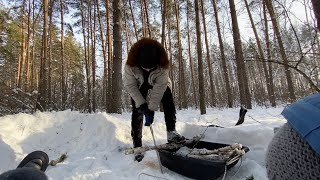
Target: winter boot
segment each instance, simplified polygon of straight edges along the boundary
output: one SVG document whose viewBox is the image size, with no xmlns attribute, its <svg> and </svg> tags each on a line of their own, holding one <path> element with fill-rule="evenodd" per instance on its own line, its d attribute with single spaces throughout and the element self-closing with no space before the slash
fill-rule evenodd
<svg viewBox="0 0 320 180">
<path fill-rule="evenodd" d="M 18 166 L 17 168 L 25 168 L 25 167 L 37 169 L 41 171 L 45 172 L 46 168 L 48 167 L 49 159 L 48 155 L 44 152 L 40 151 L 35 151 L 33 152 L 28 154 L 21 162 Z"/>
<path fill-rule="evenodd" d="M 167 131 L 167 139 L 168 143 L 175 143 L 180 144 L 178 143 L 183 143 L 186 139 L 185 137 L 180 135 L 177 131 Z"/>
</svg>

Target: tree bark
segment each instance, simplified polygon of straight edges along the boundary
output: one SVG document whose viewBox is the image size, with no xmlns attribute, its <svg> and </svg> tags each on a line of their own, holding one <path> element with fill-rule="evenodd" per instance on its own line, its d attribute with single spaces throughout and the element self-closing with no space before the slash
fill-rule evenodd
<svg viewBox="0 0 320 180">
<path fill-rule="evenodd" d="M 274 97 L 274 93 L 271 90 L 271 84 L 267 68 L 266 63 L 262 60 L 265 59 L 264 56 L 263 50 L 261 44 L 260 39 L 257 32 L 253 19 L 251 13 L 247 0 L 244 0 L 245 4 L 249 17 L 250 22 L 254 33 L 258 49 L 259 55 L 261 57 L 259 57 L 262 63 L 263 67 L 264 75 L 267 87 L 268 97 L 269 100 L 272 106 L 273 107 L 277 106 L 276 105 Z"/>
<path fill-rule="evenodd" d="M 113 81 L 112 85 L 113 89 L 112 102 L 112 112 L 115 113 L 121 113 L 121 107 L 122 87 L 122 36 L 122 23 L 121 4 L 121 0 L 114 0 L 113 3 L 113 24 L 114 22 L 113 29 L 113 33 L 114 41 L 113 39 L 114 51 L 114 57 L 113 68 L 112 81 Z"/>
<path fill-rule="evenodd" d="M 217 7 L 216 0 L 212 0 L 212 2 L 214 9 L 216 25 L 218 35 L 220 52 L 221 54 L 221 62 L 223 73 L 224 80 L 225 82 L 227 97 L 228 107 L 231 108 L 233 107 L 233 103 L 232 92 L 230 85 L 229 76 L 227 66 L 226 59 L 224 51 L 224 46 L 222 38 L 222 34 L 221 34 L 218 11 Z"/>
<path fill-rule="evenodd" d="M 164 46 L 165 38 L 165 28 L 166 18 L 167 4 L 167 0 L 163 0 L 163 4 L 162 19 L 162 25 L 161 38 L 161 42 L 162 46 Z"/>
<path fill-rule="evenodd" d="M 92 60 L 91 58 L 92 64 L 92 99 L 92 109 L 94 113 L 96 110 L 96 53 L 95 55 L 96 49 L 96 13 L 95 2 L 93 2 L 93 6 L 89 9 L 93 8 L 93 21 L 92 19 L 91 24 L 93 23 L 93 27 L 92 28 L 92 24 L 90 30 L 91 28 L 92 48 Z"/>
<path fill-rule="evenodd" d="M 48 109 L 51 108 L 51 83 L 52 79 L 51 77 L 52 69 L 51 65 L 52 59 L 52 43 L 53 25 L 53 19 L 52 21 L 53 16 L 53 12 L 54 0 L 50 0 L 49 5 L 50 3 L 49 10 L 49 38 L 48 49 L 49 53 L 48 62 L 48 79 L 47 83 L 48 83 L 47 89 L 46 93 L 47 92 L 48 105 Z"/>
<path fill-rule="evenodd" d="M 242 48 L 241 40 L 238 23 L 237 17 L 234 0 L 229 0 L 230 9 L 232 21 L 233 38 L 234 42 L 235 54 L 237 70 L 237 74 L 239 90 L 240 94 L 240 102 L 242 106 L 243 104 L 246 108 L 250 109 L 252 108 L 250 91 L 249 90 L 248 81 L 244 59 Z"/>
<path fill-rule="evenodd" d="M 168 12 L 167 15 L 167 20 L 168 26 L 167 24 L 168 34 L 168 39 L 169 43 L 168 41 L 169 50 L 170 56 L 169 54 L 170 69 L 169 76 L 172 81 L 172 92 L 174 98 L 175 96 L 175 82 L 173 78 L 174 74 L 174 70 L 173 63 L 172 58 L 173 60 L 172 54 L 172 50 L 171 33 L 171 17 Z"/>
<path fill-rule="evenodd" d="M 103 96 L 102 94 L 103 99 L 103 103 L 106 107 L 104 108 L 107 108 L 106 104 L 107 98 L 107 65 L 107 55 L 106 51 L 104 35 L 103 31 L 103 27 L 101 18 L 101 14 L 98 2 L 100 1 L 96 0 L 95 1 L 95 2 L 98 14 L 98 19 L 100 35 L 102 49 L 103 57 L 103 67 L 104 71 L 103 82 Z"/>
<path fill-rule="evenodd" d="M 28 0 L 28 13 L 27 28 L 27 32 L 28 34 L 26 44 L 26 76 L 25 89 L 28 91 L 30 91 L 30 49 L 31 33 L 31 26 L 30 28 L 31 20 L 31 2 L 32 1 Z"/>
<path fill-rule="evenodd" d="M 263 3 L 263 13 L 264 17 L 265 33 L 266 48 L 268 64 L 268 75 L 270 86 L 270 94 L 272 95 L 271 97 L 272 99 L 271 104 L 274 108 L 276 105 L 276 99 L 274 91 L 273 74 L 273 70 L 272 63 L 268 61 L 271 59 L 270 41 L 269 38 L 269 29 L 268 25 L 267 14 L 265 4 L 265 0 Z"/>
<path fill-rule="evenodd" d="M 38 90 L 39 88 L 39 93 L 37 102 L 37 109 L 43 111 L 47 110 L 47 99 L 46 95 L 47 85 L 47 74 L 46 70 L 47 62 L 47 39 L 48 27 L 47 23 L 48 15 L 48 0 L 43 0 L 43 25 L 42 44 L 41 59 L 40 68 L 40 72 L 39 77 L 40 75 L 40 80 Z"/>
<path fill-rule="evenodd" d="M 30 60 L 30 72 L 31 70 L 30 75 L 31 76 L 30 79 L 31 79 L 30 82 L 30 88 L 32 91 L 35 87 L 36 82 L 35 81 L 35 73 L 36 75 L 34 67 L 35 55 L 35 46 L 32 46 L 32 55 L 31 53 L 32 60 Z M 33 22 L 32 27 L 32 40 L 35 41 L 35 20 L 36 22 L 35 14 L 35 10 L 34 12 L 35 6 L 35 0 L 33 0 L 32 3 L 32 10 L 33 8 L 32 19 L 33 19 L 32 22 Z"/>
<path fill-rule="evenodd" d="M 61 27 L 61 47 L 60 51 L 61 57 L 61 91 L 61 103 L 62 107 L 60 107 L 64 110 L 65 109 L 65 105 L 67 98 L 66 90 L 65 85 L 65 71 L 64 49 L 64 13 L 63 8 L 64 10 L 63 4 L 63 0 L 60 0 L 60 9 Z"/>
<path fill-rule="evenodd" d="M 152 33 L 150 27 L 149 16 L 148 11 L 147 4 L 146 0 L 143 0 L 143 3 L 145 11 L 145 16 L 147 23 L 146 21 L 149 36 L 150 37 L 152 38 Z"/>
<path fill-rule="evenodd" d="M 290 71 L 288 64 L 289 63 L 288 60 L 284 47 L 278 24 L 276 17 L 276 15 L 274 11 L 273 6 L 270 0 L 265 0 L 266 6 L 269 12 L 271 19 L 273 27 L 278 43 L 281 56 L 282 59 L 284 63 L 284 66 L 287 83 L 289 95 L 289 102 L 293 102 L 296 100 L 296 96 L 295 96 L 293 83 Z"/>
<path fill-rule="evenodd" d="M 141 28 L 142 32 L 142 36 L 145 37 L 147 36 L 146 29 L 145 15 L 144 10 L 143 0 L 140 0 L 141 16 L 142 27 Z"/>
<path fill-rule="evenodd" d="M 216 106 L 215 88 L 214 81 L 213 83 L 212 67 L 210 54 L 209 45 L 207 34 L 207 31 L 205 18 L 204 5 L 203 0 L 201 0 L 201 10 L 203 25 L 204 34 L 205 38 L 206 52 L 206 56 L 209 74 L 210 87 L 210 91 L 211 97 L 210 95 L 211 100 L 211 104 L 212 106 Z"/>
<path fill-rule="evenodd" d="M 86 29 L 85 18 L 86 18 L 84 8 L 84 4 L 83 0 L 81 0 L 81 6 L 80 4 L 81 14 L 82 30 L 84 46 L 84 51 L 85 55 L 84 59 L 85 65 L 86 76 L 87 90 L 87 104 L 86 104 L 88 112 L 92 113 L 91 104 L 91 88 L 90 75 L 89 60 L 89 50 L 88 52 L 89 47 L 87 45 Z"/>
<path fill-rule="evenodd" d="M 124 12 L 124 19 L 123 17 L 124 21 L 124 27 L 125 25 L 124 29 L 126 38 L 126 51 L 128 55 L 130 47 L 129 42 L 129 36 L 128 32 L 127 19 L 127 14 L 125 10 Z"/>
<path fill-rule="evenodd" d="M 25 17 L 25 0 L 22 1 L 21 19 L 21 54 L 19 64 L 18 70 L 18 74 L 17 87 L 20 88 L 22 87 L 22 79 L 24 74 L 25 56 Z"/>
<path fill-rule="evenodd" d="M 108 78 L 107 85 L 108 83 L 107 100 L 107 111 L 110 112 L 111 105 L 112 89 L 112 67 L 111 69 L 113 59 L 112 56 L 112 42 L 111 38 L 110 23 L 110 15 L 109 0 L 105 0 L 106 15 L 107 25 L 107 38 L 106 36 L 107 41 L 108 57 L 108 64 L 107 62 L 108 68 L 107 70 L 108 74 Z"/>
<path fill-rule="evenodd" d="M 138 35 L 136 24 L 134 14 L 133 12 L 131 0 L 128 0 L 129 2 L 131 14 L 132 19 L 135 33 L 136 40 L 138 41 L 139 38 Z"/>
<path fill-rule="evenodd" d="M 193 90 L 193 94 L 194 104 L 196 108 L 198 106 L 196 94 L 196 87 L 194 77 L 193 63 L 192 59 L 191 48 L 190 31 L 189 23 L 190 9 L 190 3 L 192 3 L 188 0 L 187 3 L 187 27 L 188 33 L 187 31 L 188 43 L 188 50 L 189 60 L 191 76 Z"/>
<path fill-rule="evenodd" d="M 200 112 L 202 114 L 206 114 L 205 98 L 204 81 L 203 67 L 202 56 L 202 47 L 200 26 L 199 9 L 198 4 L 198 0 L 194 0 L 195 7 L 196 21 L 196 27 L 197 45 L 198 64 L 198 65 L 199 91 Z"/>
<path fill-rule="evenodd" d="M 177 26 L 178 49 L 178 53 L 179 71 L 179 106 L 181 103 L 181 106 L 179 107 L 186 108 L 187 108 L 187 103 L 186 92 L 185 83 L 184 66 L 182 54 L 181 35 L 180 30 L 180 26 L 179 7 L 179 1 L 177 0 L 175 2 L 176 26 Z"/>
</svg>

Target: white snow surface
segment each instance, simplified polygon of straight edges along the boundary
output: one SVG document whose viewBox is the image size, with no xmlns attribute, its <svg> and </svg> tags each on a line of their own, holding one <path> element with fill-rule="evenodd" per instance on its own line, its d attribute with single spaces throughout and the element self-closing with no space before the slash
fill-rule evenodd
<svg viewBox="0 0 320 180">
<path fill-rule="evenodd" d="M 49 166 L 45 172 L 50 179 L 70 179 L 74 180 L 109 179 L 158 179 L 144 174 L 146 174 L 172 180 L 184 180 L 189 178 L 164 168 L 164 174 L 161 173 L 156 153 L 155 151 L 149 151 L 145 154 L 145 158 L 139 163 L 133 160 L 133 155 L 125 155 L 123 150 L 132 147 L 131 132 L 131 112 L 120 114 L 108 114 L 104 112 L 88 114 L 68 110 L 60 112 L 37 112 L 31 115 L 22 113 L 0 117 L 0 173 L 16 168 L 19 163 L 28 153 L 38 150 L 46 152 L 51 160 L 56 159 L 63 153 L 67 153 L 67 159 L 56 166 Z M 204 141 L 228 144 L 237 143 L 247 146 L 250 150 L 234 167 L 227 171 L 225 179 L 232 180 L 246 179 L 246 177 L 253 175 L 254 179 L 267 180 L 264 157 L 269 143 L 274 135 L 273 128 L 283 125 L 286 121 L 280 114 L 284 107 L 270 108 L 255 107 L 247 112 L 244 124 L 238 126 L 234 126 L 238 119 L 239 108 L 229 109 L 207 109 L 207 114 L 200 116 L 200 111 L 195 109 L 181 110 L 177 112 L 176 130 L 189 139 L 205 132 Z M 166 143 L 166 129 L 163 112 L 156 112 L 153 128 L 157 144 Z M 143 145 L 154 145 L 149 128 L 143 127 Z M 226 128 L 206 127 L 211 124 L 219 125 Z"/>
</svg>

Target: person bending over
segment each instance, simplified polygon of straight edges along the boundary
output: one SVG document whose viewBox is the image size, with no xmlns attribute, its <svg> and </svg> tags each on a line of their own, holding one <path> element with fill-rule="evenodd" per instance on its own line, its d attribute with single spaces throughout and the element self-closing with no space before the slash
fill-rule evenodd
<svg viewBox="0 0 320 180">
<path fill-rule="evenodd" d="M 136 42 L 130 49 L 124 70 L 124 81 L 125 87 L 131 97 L 132 105 L 132 110 L 131 133 L 134 148 L 142 146 L 142 136 L 143 116 L 145 116 L 145 126 L 150 126 L 153 122 L 154 118 L 154 114 L 158 109 L 161 102 L 163 107 L 167 133 L 167 141 L 170 142 L 180 143 L 186 139 L 178 133 L 175 128 L 176 120 L 176 112 L 171 87 L 171 81 L 169 77 L 169 62 L 167 54 L 165 50 L 160 43 L 155 40 L 148 38 L 143 38 Z"/>
</svg>

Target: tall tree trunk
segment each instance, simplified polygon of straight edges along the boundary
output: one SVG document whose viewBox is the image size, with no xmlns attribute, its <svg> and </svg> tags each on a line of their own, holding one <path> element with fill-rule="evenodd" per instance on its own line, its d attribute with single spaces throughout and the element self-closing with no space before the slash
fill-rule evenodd
<svg viewBox="0 0 320 180">
<path fill-rule="evenodd" d="M 202 56 L 202 46 L 201 37 L 200 22 L 199 13 L 198 0 L 194 0 L 195 7 L 196 21 L 196 27 L 197 45 L 198 64 L 199 91 L 200 112 L 202 114 L 206 114 L 205 96 L 204 81 L 203 67 Z"/>
<path fill-rule="evenodd" d="M 25 0 L 22 1 L 21 19 L 21 53 L 20 60 L 19 64 L 18 73 L 17 87 L 20 88 L 22 87 L 22 79 L 24 75 L 25 56 Z"/>
<path fill-rule="evenodd" d="M 179 1 L 177 0 L 175 2 L 176 26 L 177 26 L 178 49 L 178 53 L 179 69 L 179 106 L 181 103 L 181 107 L 183 108 L 187 108 L 188 105 L 187 104 L 185 80 L 184 69 L 184 63 L 183 63 L 181 39 L 180 26 L 179 7 Z"/>
<path fill-rule="evenodd" d="M 41 59 L 40 68 L 40 72 L 39 77 L 40 75 L 40 80 L 38 90 L 39 88 L 39 93 L 37 102 L 37 109 L 43 111 L 47 110 L 47 99 L 46 95 L 47 85 L 47 74 L 46 69 L 47 63 L 46 65 L 47 57 L 47 39 L 48 27 L 47 23 L 48 15 L 48 0 L 43 0 L 43 25 L 42 44 Z"/>
<path fill-rule="evenodd" d="M 147 32 L 146 27 L 145 17 L 143 1 L 144 0 L 140 0 L 141 13 L 140 11 L 141 15 L 141 19 L 142 25 L 141 31 L 142 29 L 142 36 L 145 37 L 147 36 L 146 30 Z"/>
<path fill-rule="evenodd" d="M 106 37 L 107 41 L 108 57 L 108 64 L 107 62 L 108 67 L 107 71 L 108 75 L 108 79 L 107 83 L 108 85 L 107 98 L 107 108 L 108 112 L 111 112 L 111 107 L 112 101 L 111 103 L 112 91 L 112 69 L 111 67 L 113 59 L 112 56 L 112 42 L 111 38 L 110 23 L 110 15 L 109 0 L 105 0 L 106 15 L 107 25 L 107 33 Z"/>
<path fill-rule="evenodd" d="M 49 38 L 48 49 L 49 53 L 48 64 L 48 80 L 47 93 L 48 105 L 48 109 L 51 109 L 51 82 L 52 78 L 51 77 L 52 69 L 51 65 L 52 59 L 52 44 L 53 24 L 52 17 L 53 19 L 53 12 L 54 0 L 50 0 L 49 5 L 50 3 L 49 10 Z"/>
<path fill-rule="evenodd" d="M 188 0 L 187 3 L 187 27 L 188 33 L 187 31 L 188 43 L 188 50 L 189 60 L 191 76 L 193 90 L 193 94 L 194 104 L 196 108 L 198 106 L 196 94 L 196 87 L 194 77 L 193 63 L 192 59 L 191 48 L 190 31 L 189 18 L 190 14 L 190 10 L 191 2 Z"/>
<path fill-rule="evenodd" d="M 290 71 L 288 64 L 289 63 L 288 60 L 284 47 L 278 24 L 276 17 L 276 15 L 274 11 L 273 6 L 270 0 L 265 0 L 266 6 L 269 12 L 271 19 L 274 31 L 275 34 L 278 42 L 280 53 L 284 63 L 284 66 L 286 77 L 288 87 L 289 97 L 289 102 L 292 102 L 296 100 L 296 96 L 295 96 L 293 83 Z"/>
<path fill-rule="evenodd" d="M 130 8 L 131 16 L 133 23 L 135 34 L 136 39 L 138 42 L 138 38 L 139 39 L 137 30 L 136 23 L 133 11 L 132 6 L 131 0 L 127 0 L 129 1 Z"/>
<path fill-rule="evenodd" d="M 238 23 L 237 17 L 234 0 L 229 0 L 230 9 L 231 13 L 232 23 L 233 36 L 235 51 L 236 64 L 237 68 L 237 73 L 238 83 L 240 95 L 240 103 L 250 109 L 252 108 L 251 101 L 251 97 L 248 84 L 248 80 L 246 70 L 242 48 L 241 40 Z"/>
<path fill-rule="evenodd" d="M 250 21 L 255 37 L 258 49 L 259 55 L 259 59 L 260 57 L 263 67 L 264 75 L 267 87 L 268 97 L 269 100 L 273 108 L 274 107 L 276 106 L 276 105 L 274 97 L 274 93 L 271 90 L 271 84 L 267 68 L 266 64 L 264 60 L 265 59 L 263 51 L 261 44 L 260 39 L 257 32 L 253 19 L 251 13 L 247 0 L 244 0 L 245 4 L 249 17 Z"/>
<path fill-rule="evenodd" d="M 162 17 L 162 25 L 161 38 L 161 42 L 162 46 L 164 46 L 165 38 L 165 26 L 166 20 L 165 22 L 166 18 L 167 4 L 167 0 L 162 0 L 163 4 Z"/>
<path fill-rule="evenodd" d="M 93 27 L 91 28 L 92 48 L 92 83 L 92 109 L 95 113 L 96 109 L 96 53 L 95 55 L 96 49 L 96 13 L 95 2 L 93 2 L 93 7 L 92 6 L 89 8 L 93 8 L 93 18 L 94 19 L 90 22 L 93 23 Z"/>
<path fill-rule="evenodd" d="M 93 55 L 92 48 L 93 44 L 92 28 L 92 22 L 91 5 L 91 0 L 87 1 L 88 5 L 87 9 L 88 19 L 87 30 L 88 28 L 87 35 L 88 59 L 89 76 L 88 78 L 90 82 L 90 89 L 88 86 L 88 91 L 90 92 L 89 103 L 90 108 L 89 110 L 90 114 L 93 110 L 92 105 L 92 88 L 93 84 L 92 79 L 92 57 L 93 59 L 92 53 Z"/>
<path fill-rule="evenodd" d="M 214 83 L 213 80 L 212 69 L 210 53 L 209 48 L 209 44 L 207 35 L 207 31 L 205 17 L 204 5 L 203 0 L 201 0 L 201 10 L 203 25 L 205 39 L 206 51 L 206 56 L 209 73 L 210 88 L 210 92 L 211 104 L 212 106 L 216 106 L 215 89 Z"/>
<path fill-rule="evenodd" d="M 28 34 L 26 44 L 26 76 L 25 89 L 28 91 L 30 91 L 30 49 L 31 33 L 31 26 L 30 28 L 31 20 L 31 2 L 32 1 L 28 0 L 28 13 L 27 28 L 27 32 Z"/>
<path fill-rule="evenodd" d="M 63 0 L 60 0 L 60 7 L 61 29 L 61 47 L 60 51 L 61 57 L 61 91 L 61 107 L 64 111 L 65 107 L 67 98 L 67 94 L 65 84 L 65 71 L 64 48 L 64 10 Z"/>
<path fill-rule="evenodd" d="M 172 81 L 172 93 L 174 97 L 175 95 L 175 82 L 173 78 L 174 72 L 173 64 L 172 59 L 173 59 L 172 56 L 172 51 L 171 34 L 171 17 L 168 12 L 167 15 L 167 20 L 168 26 L 167 24 L 168 34 L 168 41 L 169 41 L 168 43 L 170 55 L 169 58 L 170 65 L 170 69 L 169 76 Z"/>
<path fill-rule="evenodd" d="M 97 0 L 95 0 L 95 2 L 98 14 L 98 19 L 100 35 L 102 49 L 103 57 L 103 67 L 104 71 L 103 80 L 103 103 L 105 106 L 105 108 L 107 108 L 106 104 L 107 98 L 107 79 L 107 55 L 106 51 L 104 35 L 103 31 L 103 27 L 101 17 L 102 19 L 101 14 L 99 6 L 99 1 Z"/>
<path fill-rule="evenodd" d="M 85 59 L 84 57 L 85 67 L 86 74 L 87 92 L 87 104 L 86 104 L 88 112 L 92 113 L 91 104 L 91 87 L 90 76 L 89 59 L 89 47 L 87 43 L 86 30 L 85 30 L 86 28 L 85 23 L 86 19 L 84 7 L 84 3 L 83 0 L 81 0 L 81 12 L 82 32 L 83 36 Z"/>
<path fill-rule="evenodd" d="M 143 0 L 144 7 L 145 11 L 145 16 L 147 23 L 146 21 L 149 38 L 150 36 L 152 39 L 152 32 L 151 31 L 149 19 L 148 8 L 146 0 Z"/>
<path fill-rule="evenodd" d="M 130 47 L 129 42 L 129 36 L 128 32 L 127 19 L 127 14 L 125 10 L 124 12 L 124 19 L 123 17 L 124 21 L 124 27 L 125 25 L 124 29 L 126 38 L 126 51 L 128 55 Z"/>
<path fill-rule="evenodd" d="M 112 87 L 113 92 L 112 99 L 112 112 L 115 113 L 120 113 L 122 112 L 121 107 L 122 87 L 122 29 L 121 27 L 122 23 L 121 4 L 121 0 L 114 0 L 113 3 L 113 21 L 114 23 L 113 28 L 113 32 L 114 42 L 113 40 L 114 48 L 114 60 L 113 64 L 112 85 L 113 89 Z"/>
<path fill-rule="evenodd" d="M 226 61 L 226 59 L 224 51 L 224 46 L 222 38 L 222 34 L 221 34 L 218 11 L 217 7 L 216 0 L 212 0 L 212 2 L 214 9 L 216 25 L 218 35 L 220 51 L 221 55 L 221 61 L 223 73 L 224 81 L 225 81 L 227 97 L 228 107 L 231 108 L 233 107 L 233 103 L 232 92 L 230 85 L 229 77 L 228 72 Z"/>
<path fill-rule="evenodd" d="M 271 103 L 272 107 L 275 107 L 276 105 L 276 99 L 274 91 L 273 74 L 273 70 L 272 63 L 269 61 L 271 58 L 270 42 L 269 37 L 269 29 L 268 25 L 267 14 L 265 4 L 265 0 L 263 3 L 263 12 L 264 18 L 265 32 L 266 50 L 267 54 L 268 70 L 268 76 L 269 80 L 268 81 L 270 84 L 270 94 L 272 95 L 271 98 Z"/>
<path fill-rule="evenodd" d="M 30 60 L 30 80 L 31 78 L 30 85 L 30 89 L 32 92 L 35 88 L 35 73 L 36 75 L 34 66 L 35 56 L 35 47 L 33 44 L 32 49 L 32 55 L 31 53 L 32 60 Z M 36 22 L 35 14 L 35 10 L 34 12 L 35 6 L 35 0 L 33 0 L 32 3 L 32 10 L 33 8 L 32 17 L 32 40 L 34 43 L 35 39 L 35 20 Z"/>
</svg>

